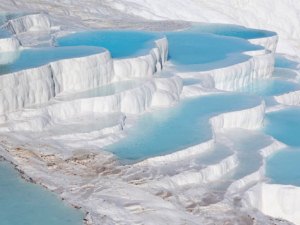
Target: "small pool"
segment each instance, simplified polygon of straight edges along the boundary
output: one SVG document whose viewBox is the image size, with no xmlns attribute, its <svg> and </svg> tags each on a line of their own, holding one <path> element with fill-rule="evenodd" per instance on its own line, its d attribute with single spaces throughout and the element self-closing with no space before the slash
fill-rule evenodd
<svg viewBox="0 0 300 225">
<path fill-rule="evenodd" d="M 11 36 L 11 35 L 7 30 L 3 29 L 0 28 L 0 39 L 7 38 Z"/>
<path fill-rule="evenodd" d="M 265 80 L 258 80 L 240 89 L 239 91 L 250 93 L 254 95 L 265 96 L 272 96 L 284 94 L 293 91 L 300 90 L 300 85 L 296 83 L 287 81 L 280 79 L 267 79 Z"/>
<path fill-rule="evenodd" d="M 300 107 L 293 107 L 286 109 L 268 113 L 266 114 L 265 131 L 268 134 L 272 136 L 276 139 L 290 146 L 295 147 L 300 147 Z"/>
<path fill-rule="evenodd" d="M 251 57 L 242 53 L 248 51 L 260 50 L 263 47 L 250 44 L 248 41 L 238 38 L 220 36 L 212 34 L 201 33 L 186 31 L 182 31 L 180 32 L 170 32 L 166 34 L 169 42 L 169 60 L 180 70 L 195 70 L 199 71 L 204 70 L 208 70 L 228 66 L 248 60 Z"/>
<path fill-rule="evenodd" d="M 276 183 L 280 184 L 291 185 L 300 186 L 300 148 L 286 148 L 268 158 L 266 168 L 266 176 L 270 178 L 272 183 Z"/>
<path fill-rule="evenodd" d="M 99 30 L 97 31 L 80 32 L 65 36 L 57 39 L 57 44 L 60 46 L 79 46 L 83 45 L 92 46 L 97 46 L 105 48 L 109 50 L 113 58 L 124 58 L 132 56 L 138 56 L 147 54 L 149 50 L 155 46 L 154 41 L 159 38 L 164 37 L 157 33 L 153 33 L 140 31 L 122 30 Z"/>
<path fill-rule="evenodd" d="M 96 54 L 105 51 L 103 48 L 86 46 L 78 46 L 76 47 L 62 47 L 58 48 L 54 47 L 44 48 L 35 48 L 19 51 L 7 53 L 1 53 L 1 56 L 14 57 L 14 61 L 10 64 L 0 65 L 0 75 L 20 71 L 26 69 L 38 67 L 54 61 L 57 61 L 62 59 L 66 59 L 79 57 L 83 57 L 89 55 Z"/>
<path fill-rule="evenodd" d="M 275 67 L 280 68 L 286 68 L 293 69 L 297 69 L 297 67 L 299 63 L 296 62 L 289 59 L 288 59 L 282 55 L 277 54 L 276 56 L 275 54 Z"/>
<path fill-rule="evenodd" d="M 275 32 L 257 29 L 254 29 L 236 25 L 226 24 L 197 23 L 189 30 L 191 31 L 203 33 L 210 33 L 218 35 L 225 36 L 236 37 L 246 39 L 254 39 L 259 38 L 270 37 L 276 35 L 276 33 Z"/>
<path fill-rule="evenodd" d="M 0 220 L 2 225 L 83 225 L 84 213 L 67 205 L 58 198 L 52 193 L 35 184 L 29 183 L 22 179 L 19 175 L 9 163 L 0 160 Z"/>
<path fill-rule="evenodd" d="M 224 112 L 237 110 L 255 106 L 260 101 L 256 98 L 238 94 L 222 94 L 188 99 L 181 102 L 176 106 L 172 108 L 160 110 L 142 115 L 134 127 L 128 130 L 128 136 L 116 143 L 106 147 L 106 150 L 113 152 L 122 160 L 134 161 L 143 159 L 154 156 L 167 154 L 173 152 L 195 145 L 210 139 L 212 136 L 211 129 L 208 120 L 211 116 Z"/>
<path fill-rule="evenodd" d="M 299 73 L 295 70 L 287 68 L 275 68 L 275 69 L 273 73 L 273 77 L 276 78 L 281 78 L 286 79 L 297 80 L 298 74 Z"/>
<path fill-rule="evenodd" d="M 266 133 L 278 140 L 289 146 L 281 151 L 274 154 L 267 159 L 266 170 L 266 176 L 271 178 L 271 182 L 281 184 L 287 184 L 300 186 L 300 119 L 299 121 L 300 114 L 300 107 L 290 107 L 290 108 L 268 113 L 266 115 L 265 125 L 264 129 Z"/>
</svg>

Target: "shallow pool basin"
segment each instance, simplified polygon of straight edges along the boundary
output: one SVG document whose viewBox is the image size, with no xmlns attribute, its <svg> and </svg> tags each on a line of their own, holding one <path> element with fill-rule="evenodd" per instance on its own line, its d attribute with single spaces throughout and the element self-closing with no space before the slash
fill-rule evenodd
<svg viewBox="0 0 300 225">
<path fill-rule="evenodd" d="M 155 40 L 163 37 L 163 35 L 156 33 L 145 32 L 141 31 L 121 30 L 98 30 L 96 31 L 80 32 L 68 35 L 57 39 L 57 46 L 79 46 L 83 45 L 90 46 L 97 46 L 105 48 L 109 50 L 113 58 L 122 58 L 139 56 L 147 54 L 151 48 L 155 47 Z"/>
<path fill-rule="evenodd" d="M 128 136 L 116 143 L 106 147 L 105 149 L 117 155 L 122 160 L 127 160 L 132 161 L 141 160 L 150 157 L 171 153 L 200 143 L 208 140 L 212 138 L 212 134 L 209 122 L 209 118 L 220 113 L 253 107 L 257 105 L 259 101 L 259 99 L 239 94 L 222 94 L 195 98 L 184 100 L 174 107 L 172 108 L 164 109 L 142 115 L 134 126 L 127 131 Z"/>
<path fill-rule="evenodd" d="M 6 53 L 0 53 L 0 54 L 4 54 L 8 57 L 14 57 L 14 61 L 12 63 L 4 65 L 0 65 L 0 75 L 11 73 L 27 69 L 39 67 L 47 64 L 54 61 L 58 61 L 64 59 L 77 58 L 100 53 L 105 51 L 105 49 L 97 47 L 85 46 L 77 46 L 73 47 L 62 47 L 58 48 L 54 47 L 42 48 L 37 48 L 27 49 L 19 51 Z"/>
</svg>

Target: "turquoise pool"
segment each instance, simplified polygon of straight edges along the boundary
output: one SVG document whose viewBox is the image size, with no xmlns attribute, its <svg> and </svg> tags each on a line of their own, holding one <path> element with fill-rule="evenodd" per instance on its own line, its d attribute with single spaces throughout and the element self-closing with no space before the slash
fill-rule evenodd
<svg viewBox="0 0 300 225">
<path fill-rule="evenodd" d="M 295 147 L 300 147 L 300 122 L 299 118 L 300 114 L 300 107 L 293 107 L 291 108 L 282 110 L 269 113 L 267 113 L 266 117 L 265 132 L 280 141 L 290 146 Z"/>
<path fill-rule="evenodd" d="M 300 158 L 300 149 L 299 147 L 297 148 L 288 148 L 284 149 L 270 157 L 267 161 L 266 170 L 266 175 L 270 178 L 272 183 L 277 183 L 281 184 L 290 185 L 300 186 L 300 164 L 299 166 Z"/>
<path fill-rule="evenodd" d="M 291 107 L 291 108 L 270 113 L 267 114 L 265 132 L 273 136 L 273 137 L 289 146 L 289 147 L 273 155 L 267 160 L 266 171 L 267 176 L 271 178 L 272 182 L 282 184 L 288 184 L 300 186 L 300 123 L 299 117 L 300 115 L 300 107 Z"/>
<path fill-rule="evenodd" d="M 282 55 L 277 55 L 279 54 L 275 55 L 275 67 L 282 68 L 297 69 L 298 63 L 289 59 L 288 59 Z"/>
<path fill-rule="evenodd" d="M 140 31 L 122 30 L 99 30 L 97 31 L 80 32 L 65 36 L 57 39 L 57 46 L 79 46 L 83 45 L 92 46 L 97 46 L 105 48 L 109 50 L 113 58 L 125 58 L 131 56 L 138 56 L 147 54 L 150 49 L 155 46 L 154 41 L 159 38 L 164 37 L 157 33 L 144 32 Z"/>
<path fill-rule="evenodd" d="M 96 47 L 82 46 L 75 47 L 66 47 L 56 48 L 52 47 L 46 48 L 37 48 L 27 49 L 11 53 L 0 53 L 5 55 L 3 56 L 11 57 L 15 57 L 15 59 L 11 64 L 0 65 L 0 75 L 15 72 L 26 69 L 38 67 L 54 61 L 59 61 L 57 60 L 72 58 L 81 57 L 85 56 L 99 53 L 105 51 L 103 48 Z"/>
<path fill-rule="evenodd" d="M 284 94 L 293 91 L 300 90 L 300 85 L 297 83 L 292 82 L 280 79 L 267 79 L 265 80 L 258 80 L 240 89 L 239 91 L 250 93 L 254 95 L 265 96 L 272 96 Z"/>
<path fill-rule="evenodd" d="M 222 95 L 215 95 L 188 99 L 181 102 L 173 108 L 164 109 L 142 115 L 134 127 L 128 130 L 128 136 L 116 143 L 106 147 L 105 149 L 117 155 L 121 160 L 132 161 L 141 160 L 150 157 L 174 152 L 203 142 L 211 138 L 212 136 L 210 125 L 208 121 L 209 118 L 220 113 L 242 109 L 254 106 L 259 103 L 259 99 L 239 94 L 224 94 Z"/>
<path fill-rule="evenodd" d="M 180 32 L 171 32 L 166 34 L 169 42 L 169 60 L 180 70 L 198 70 L 196 71 L 207 70 L 228 66 L 248 60 L 251 56 L 244 55 L 243 52 L 248 51 L 260 50 L 262 47 L 251 44 L 245 40 L 238 38 L 220 36 L 212 34 L 201 33 L 185 31 Z"/>
<path fill-rule="evenodd" d="M 84 213 L 67 205 L 52 193 L 37 185 L 24 181 L 9 163 L 0 160 L 0 220 L 2 225 L 83 225 Z"/>
</svg>

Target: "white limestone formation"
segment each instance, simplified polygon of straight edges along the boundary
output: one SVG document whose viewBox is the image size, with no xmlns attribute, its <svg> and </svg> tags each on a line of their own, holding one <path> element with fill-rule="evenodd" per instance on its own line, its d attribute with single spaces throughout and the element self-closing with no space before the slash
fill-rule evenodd
<svg viewBox="0 0 300 225">
<path fill-rule="evenodd" d="M 30 31 L 50 31 L 51 27 L 51 22 L 46 14 L 42 13 L 38 14 L 30 14 L 13 19 L 9 20 L 4 24 L 1 27 L 8 30 L 9 31 L 13 34 L 18 34 Z"/>
</svg>

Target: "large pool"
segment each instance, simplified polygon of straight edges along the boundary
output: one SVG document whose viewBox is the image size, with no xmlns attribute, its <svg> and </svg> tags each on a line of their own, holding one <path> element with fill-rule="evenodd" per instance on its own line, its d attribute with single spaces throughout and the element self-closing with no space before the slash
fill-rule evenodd
<svg viewBox="0 0 300 225">
<path fill-rule="evenodd" d="M 82 57 L 99 53 L 105 51 L 103 48 L 87 46 L 78 46 L 74 47 L 65 47 L 57 48 L 53 47 L 45 48 L 39 48 L 25 49 L 25 50 L 8 53 L 0 53 L 1 54 L 5 54 L 5 57 L 11 57 L 15 59 L 12 63 L 4 65 L 0 65 L 0 75 L 20 71 L 26 69 L 38 67 L 54 61 L 58 61 L 58 60 L 71 58 Z"/>
<path fill-rule="evenodd" d="M 147 54 L 149 50 L 155 46 L 154 41 L 159 38 L 162 38 L 163 36 L 157 33 L 153 33 L 140 31 L 122 30 L 99 30 L 97 31 L 80 32 L 65 36 L 57 39 L 57 44 L 60 46 L 79 46 L 83 45 L 104 47 L 110 51 L 113 58 L 121 58 L 130 57 L 143 55 Z"/>
<path fill-rule="evenodd" d="M 54 194 L 37 185 L 24 181 L 9 163 L 0 160 L 0 224 L 7 225 L 83 225 L 84 213 L 69 206 L 64 203 Z"/>
<path fill-rule="evenodd" d="M 245 61 L 250 58 L 250 56 L 244 55 L 243 52 L 248 51 L 260 50 L 262 47 L 250 44 L 248 41 L 242 39 L 229 37 L 224 37 L 212 34 L 198 33 L 196 32 L 183 31 L 179 32 L 171 32 L 166 34 L 169 42 L 169 60 L 178 67 L 183 70 L 208 70 L 227 66 L 241 62 Z"/>
<path fill-rule="evenodd" d="M 259 99 L 239 94 L 222 94 L 188 99 L 181 102 L 173 108 L 164 109 L 142 115 L 135 126 L 127 131 L 129 136 L 112 145 L 106 147 L 106 150 L 113 152 L 122 160 L 141 160 L 153 156 L 162 155 L 180 150 L 200 143 L 212 138 L 211 128 L 208 119 L 214 115 L 224 112 L 237 110 L 255 106 L 259 103 Z"/>
</svg>

